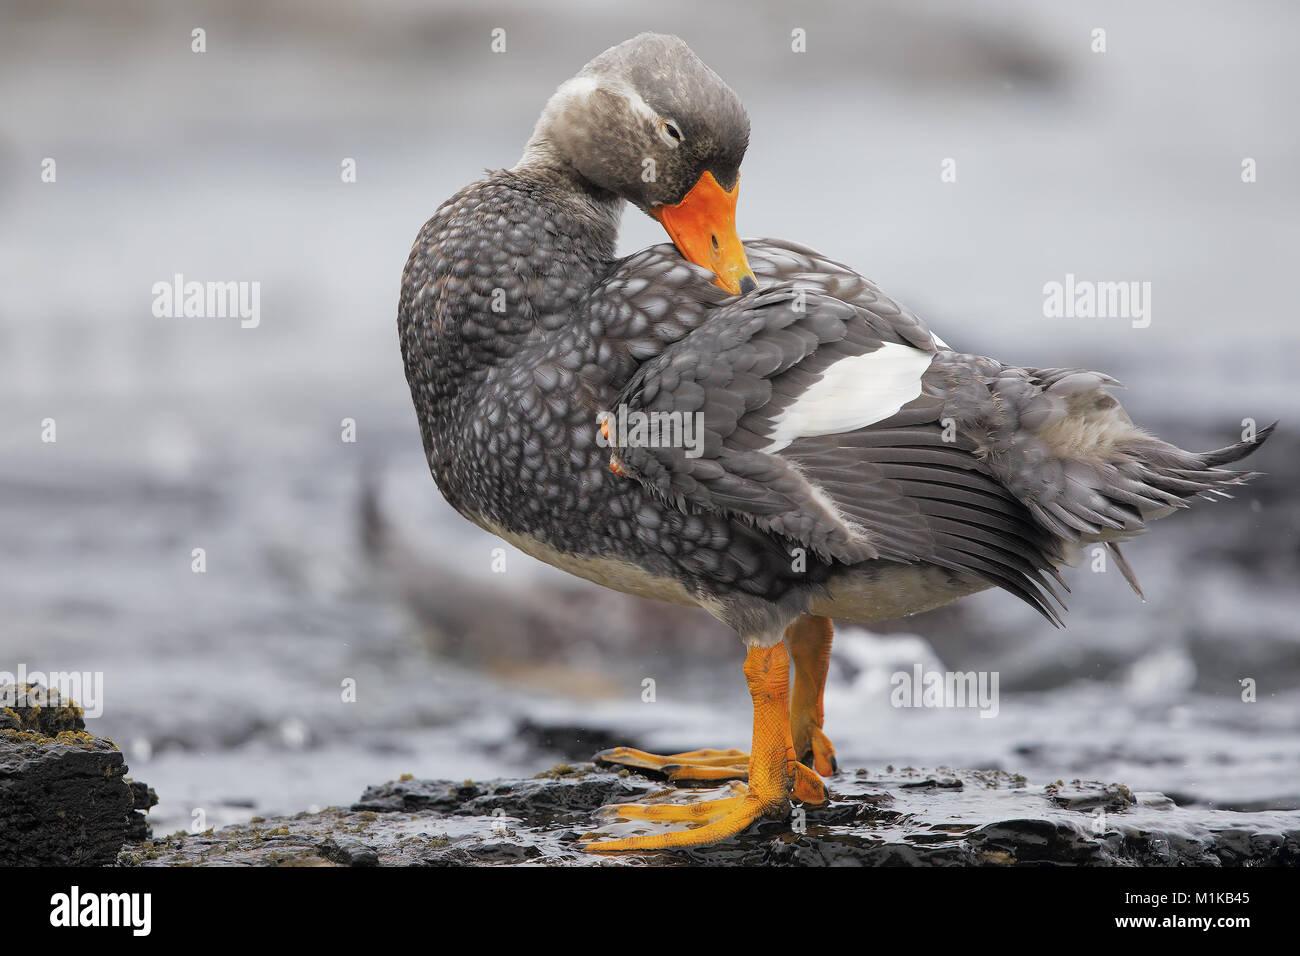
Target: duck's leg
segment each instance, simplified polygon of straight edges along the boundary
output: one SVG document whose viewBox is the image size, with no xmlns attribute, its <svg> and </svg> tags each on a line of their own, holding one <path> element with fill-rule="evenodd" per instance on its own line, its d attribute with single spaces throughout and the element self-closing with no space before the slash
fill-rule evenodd
<svg viewBox="0 0 1300 956">
<path fill-rule="evenodd" d="M 631 850 L 640 851 L 706 845 L 740 833 L 761 817 L 781 817 L 788 813 L 791 797 L 816 807 L 828 801 L 824 785 L 814 773 L 797 761 L 790 731 L 789 709 L 789 659 L 785 646 L 781 642 L 769 648 L 751 647 L 743 664 L 754 706 L 752 749 L 748 767 L 749 784 L 741 795 L 682 807 L 624 805 L 607 808 L 606 815 L 667 820 L 707 821 L 693 829 L 608 841 L 582 844 L 584 849 L 601 852 Z"/>
<path fill-rule="evenodd" d="M 833 624 L 829 618 L 821 616 L 803 616 L 786 629 L 784 638 L 794 664 L 795 676 L 791 698 L 791 732 L 796 755 L 803 763 L 812 766 L 821 776 L 830 776 L 838 770 L 834 747 L 823 731 L 824 715 L 823 696 L 829 665 L 833 635 Z"/>
<path fill-rule="evenodd" d="M 791 695 L 790 724 L 795 752 L 799 759 L 823 776 L 830 776 L 838 770 L 833 745 L 822 730 L 824 721 L 823 696 L 829 664 L 833 633 L 832 620 L 819 616 L 802 616 L 786 628 L 784 639 L 794 663 L 794 681 Z M 617 747 L 596 753 L 594 760 L 600 764 L 616 765 L 660 773 L 672 782 L 747 780 L 750 756 L 741 750 L 704 749 L 669 755 L 660 755 L 625 747 Z"/>
</svg>

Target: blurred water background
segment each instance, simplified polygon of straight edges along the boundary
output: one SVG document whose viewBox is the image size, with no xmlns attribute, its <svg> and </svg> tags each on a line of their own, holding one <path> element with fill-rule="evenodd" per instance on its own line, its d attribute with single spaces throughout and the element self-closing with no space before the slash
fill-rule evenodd
<svg viewBox="0 0 1300 956">
<path fill-rule="evenodd" d="M 0 15 L 0 669 L 103 671 L 106 709 L 90 728 L 122 745 L 134 775 L 157 787 L 156 831 L 188 826 L 199 808 L 209 824 L 354 800 L 364 786 L 404 773 L 451 778 L 533 773 L 616 741 L 666 747 L 747 745 L 748 711 L 739 643 L 708 619 L 598 593 L 506 548 L 506 573 L 492 572 L 494 541 L 444 506 L 426 470 L 394 333 L 400 273 L 416 231 L 441 200 L 489 168 L 513 165 L 549 92 L 599 51 L 646 28 L 679 34 L 743 96 L 753 123 L 738 219 L 741 233 L 800 240 L 853 265 L 924 316 L 952 346 L 1027 365 L 1102 368 L 1130 386 L 1121 397 L 1135 419 L 1192 448 L 1236 441 L 1245 418 L 1285 425 L 1251 465 L 1270 473 L 1236 499 L 1176 516 L 1127 548 L 1149 598 L 1140 604 L 1116 574 L 1072 573 L 1069 630 L 1057 632 L 1000 591 L 895 626 L 841 632 L 828 697 L 828 729 L 845 765 L 992 765 L 1046 779 L 1096 776 L 1214 806 L 1300 808 L 1300 624 L 1295 364 L 1300 338 L 1291 283 L 1300 242 L 1300 152 L 1295 133 L 1300 9 L 1293 4 L 942 2 L 651 4 L 293 0 L 193 3 L 4 0 Z M 1000 714 L 891 708 L 888 675 L 914 664 L 1001 673 Z M 155 318 L 151 287 L 175 276 L 261 283 L 261 321 Z M 1151 321 L 1043 318 L 1043 285 L 1065 278 L 1152 282 Z M 664 240 L 656 223 L 627 212 L 622 251 Z M 363 535 L 363 487 L 370 484 L 385 524 Z M 940 182 L 940 161 L 956 159 L 957 182 Z M 1258 702 L 1241 702 L 1243 678 L 1258 681 Z M 1243 158 L 1257 160 L 1258 182 L 1241 182 Z M 793 29 L 806 30 L 807 53 L 791 53 Z M 505 29 L 506 53 L 491 53 L 492 29 Z M 206 30 L 206 53 L 191 52 L 192 29 Z M 206 573 L 192 573 L 192 549 L 206 550 Z M 344 158 L 356 160 L 357 182 L 340 181 Z M 41 441 L 43 419 L 56 420 L 57 443 Z M 1106 30 L 1107 52 L 1092 52 L 1092 29 Z M 356 420 L 356 442 L 340 440 L 343 418 Z M 40 179 L 45 158 L 57 161 L 57 182 Z M 643 679 L 656 680 L 656 702 L 642 702 Z"/>
</svg>

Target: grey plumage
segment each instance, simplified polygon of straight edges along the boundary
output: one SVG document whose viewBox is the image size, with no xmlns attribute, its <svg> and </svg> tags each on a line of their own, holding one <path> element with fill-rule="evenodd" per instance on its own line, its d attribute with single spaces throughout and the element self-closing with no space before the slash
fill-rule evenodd
<svg viewBox="0 0 1300 956">
<path fill-rule="evenodd" d="M 1001 586 L 1059 623 L 1064 583 L 1058 569 L 1089 543 L 1105 544 L 1135 591 L 1138 583 L 1117 545 L 1192 497 L 1217 494 L 1253 476 L 1222 469 L 1250 453 L 1269 435 L 1205 454 L 1186 453 L 1135 428 L 1108 390 L 1110 377 L 1079 369 L 1021 369 L 940 346 L 922 321 L 852 270 L 801 246 L 768 239 L 745 243 L 761 290 L 731 297 L 668 244 L 612 258 L 623 201 L 645 208 L 676 201 L 707 169 L 725 186 L 735 181 L 749 131 L 739 99 L 676 39 L 645 35 L 601 55 L 549 102 L 519 166 L 491 174 L 445 202 L 418 236 L 403 277 L 399 324 L 404 361 L 431 471 L 445 497 L 461 514 L 552 563 L 620 589 L 702 605 L 746 637 L 768 639 L 815 605 L 862 619 L 918 611 L 988 586 Z M 823 434 L 798 434 L 774 451 L 775 424 L 841 364 L 891 349 L 920 357 L 916 394 L 880 420 Z M 702 415 L 705 439 L 698 458 L 682 447 L 600 446 L 596 415 L 617 409 Z M 684 136 L 678 147 L 656 132 L 655 113 L 668 114 Z M 651 150 L 660 175 L 651 183 L 634 174 Z M 850 581 L 862 593 L 890 598 L 834 602 Z"/>
</svg>

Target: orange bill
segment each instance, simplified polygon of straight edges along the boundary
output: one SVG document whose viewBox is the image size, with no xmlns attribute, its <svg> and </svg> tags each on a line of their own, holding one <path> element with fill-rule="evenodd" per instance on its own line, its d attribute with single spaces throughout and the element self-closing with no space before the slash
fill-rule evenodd
<svg viewBox="0 0 1300 956">
<path fill-rule="evenodd" d="M 730 192 L 724 191 L 711 172 L 706 171 L 679 204 L 655 207 L 651 212 L 664 227 L 684 258 L 695 264 L 711 270 L 716 276 L 715 284 L 733 294 L 751 291 L 758 286 L 735 228 L 735 213 L 738 195 L 738 181 Z"/>
</svg>

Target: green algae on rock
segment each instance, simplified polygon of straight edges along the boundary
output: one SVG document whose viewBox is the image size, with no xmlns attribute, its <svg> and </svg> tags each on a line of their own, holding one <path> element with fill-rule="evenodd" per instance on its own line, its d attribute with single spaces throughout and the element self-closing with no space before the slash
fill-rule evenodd
<svg viewBox="0 0 1300 956">
<path fill-rule="evenodd" d="M 158 799 L 149 786 L 127 778 L 124 757 L 114 742 L 86 733 L 83 711 L 76 703 L 38 685 L 26 684 L 0 687 L 0 698 L 13 703 L 0 710 L 0 865 L 101 865 L 114 863 L 125 842 L 148 838 L 149 828 L 145 813 Z"/>
</svg>

